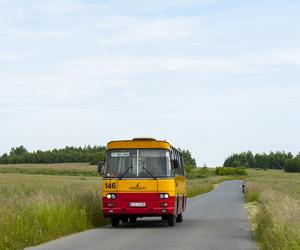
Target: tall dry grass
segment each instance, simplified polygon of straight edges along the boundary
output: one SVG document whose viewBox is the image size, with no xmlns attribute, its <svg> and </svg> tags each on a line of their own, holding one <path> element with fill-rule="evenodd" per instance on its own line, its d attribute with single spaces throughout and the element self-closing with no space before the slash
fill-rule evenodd
<svg viewBox="0 0 300 250">
<path fill-rule="evenodd" d="M 101 210 L 99 183 L 99 178 L 94 178 L 51 176 L 16 175 L 0 175 L 0 249 L 22 249 L 26 246 L 31 246 L 72 233 L 95 227 L 104 223 Z"/>
<path fill-rule="evenodd" d="M 246 184 L 246 198 L 248 202 L 256 203 L 255 215 L 251 217 L 251 221 L 253 225 L 255 237 L 261 250 L 300 250 L 300 174 L 292 174 L 279 171 L 269 171 L 263 172 L 250 172 L 250 179 Z"/>
</svg>

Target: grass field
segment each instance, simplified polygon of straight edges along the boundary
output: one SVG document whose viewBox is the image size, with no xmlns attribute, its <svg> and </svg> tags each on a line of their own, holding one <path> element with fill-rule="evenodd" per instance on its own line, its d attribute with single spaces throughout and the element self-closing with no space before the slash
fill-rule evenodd
<svg viewBox="0 0 300 250">
<path fill-rule="evenodd" d="M 79 176 L 98 176 L 97 170 L 97 166 L 91 165 L 87 163 L 66 163 L 62 164 L 0 164 L 0 173 L 9 173 L 13 174 L 13 173 L 41 175 L 56 175 Z"/>
<path fill-rule="evenodd" d="M 50 176 L 34 175 L 10 174 L 0 174 L 0 249 L 21 249 L 26 246 L 35 245 L 42 242 L 75 232 L 78 232 L 90 228 L 97 227 L 105 222 L 101 214 L 100 192 L 99 188 L 100 178 L 88 177 Z"/>
<path fill-rule="evenodd" d="M 266 171 L 260 170 L 248 170 L 249 176 L 246 183 L 246 198 L 249 203 L 248 205 L 250 216 L 250 220 L 253 226 L 255 237 L 261 250 L 300 250 L 300 173 L 287 173 L 277 170 L 270 170 Z"/>
<path fill-rule="evenodd" d="M 0 170 L 10 168 L 17 169 L 15 173 L 0 173 L 0 249 L 22 249 L 27 246 L 35 245 L 62 236 L 92 228 L 98 227 L 106 223 L 101 212 L 101 204 L 100 191 L 101 181 L 100 177 L 74 176 L 67 176 L 68 174 L 73 175 L 75 170 L 79 174 L 86 171 L 92 171 L 96 172 L 96 167 L 85 164 L 20 164 L 0 166 Z M 217 183 L 227 179 L 232 179 L 235 177 L 219 176 L 213 176 L 206 178 L 188 180 L 188 196 L 191 197 L 212 190 Z M 34 175 L 29 173 L 36 173 L 37 169 L 39 173 Z M 22 174 L 24 169 L 29 172 Z M 52 170 L 56 173 L 54 177 Z M 62 172 L 61 176 L 57 175 Z"/>
</svg>

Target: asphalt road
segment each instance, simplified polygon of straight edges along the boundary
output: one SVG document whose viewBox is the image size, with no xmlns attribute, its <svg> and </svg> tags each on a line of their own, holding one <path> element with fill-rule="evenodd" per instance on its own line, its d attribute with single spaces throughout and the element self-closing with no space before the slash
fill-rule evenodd
<svg viewBox="0 0 300 250">
<path fill-rule="evenodd" d="M 244 206 L 244 199 L 241 190 L 242 181 L 226 181 L 219 185 L 215 190 L 203 195 L 189 199 L 187 205 L 187 209 L 183 216 L 183 222 L 175 224 L 175 227 L 170 227 L 160 221 L 159 218 L 155 219 L 151 218 L 138 220 L 136 224 L 121 224 L 119 228 L 113 228 L 109 225 L 104 227 L 83 232 L 52 241 L 29 249 L 40 250 L 50 250 L 81 249 L 91 250 L 102 249 L 121 250 L 146 249 L 190 249 L 213 250 L 255 250 L 256 248 L 247 218 L 247 212 Z"/>
</svg>

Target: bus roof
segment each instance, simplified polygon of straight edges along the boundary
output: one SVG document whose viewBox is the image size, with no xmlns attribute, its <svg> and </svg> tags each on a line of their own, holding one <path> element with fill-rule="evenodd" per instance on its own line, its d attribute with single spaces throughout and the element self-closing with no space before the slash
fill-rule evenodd
<svg viewBox="0 0 300 250">
<path fill-rule="evenodd" d="M 173 148 L 170 143 L 169 143 L 166 141 L 157 140 L 152 138 L 135 138 L 131 140 L 126 140 L 110 141 L 107 145 L 107 150 L 112 149 L 134 148 L 148 148 L 165 149 L 169 150 L 169 149 Z"/>
</svg>

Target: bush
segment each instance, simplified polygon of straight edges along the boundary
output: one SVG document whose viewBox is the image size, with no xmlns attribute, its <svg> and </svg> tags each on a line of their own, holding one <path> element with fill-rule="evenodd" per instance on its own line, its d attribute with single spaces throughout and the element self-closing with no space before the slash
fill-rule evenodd
<svg viewBox="0 0 300 250">
<path fill-rule="evenodd" d="M 284 167 L 285 172 L 300 172 L 300 157 L 297 157 L 286 161 L 285 168 Z"/>
<path fill-rule="evenodd" d="M 217 167 L 215 171 L 215 174 L 218 175 L 224 176 L 225 175 L 238 175 L 242 176 L 243 175 L 247 175 L 247 173 L 245 169 L 236 168 L 222 167 Z"/>
<path fill-rule="evenodd" d="M 214 175 L 214 171 L 206 167 L 201 168 L 197 168 L 189 166 L 186 166 L 185 171 L 186 169 L 186 172 L 187 178 L 191 179 L 198 178 L 205 178 Z"/>
</svg>

